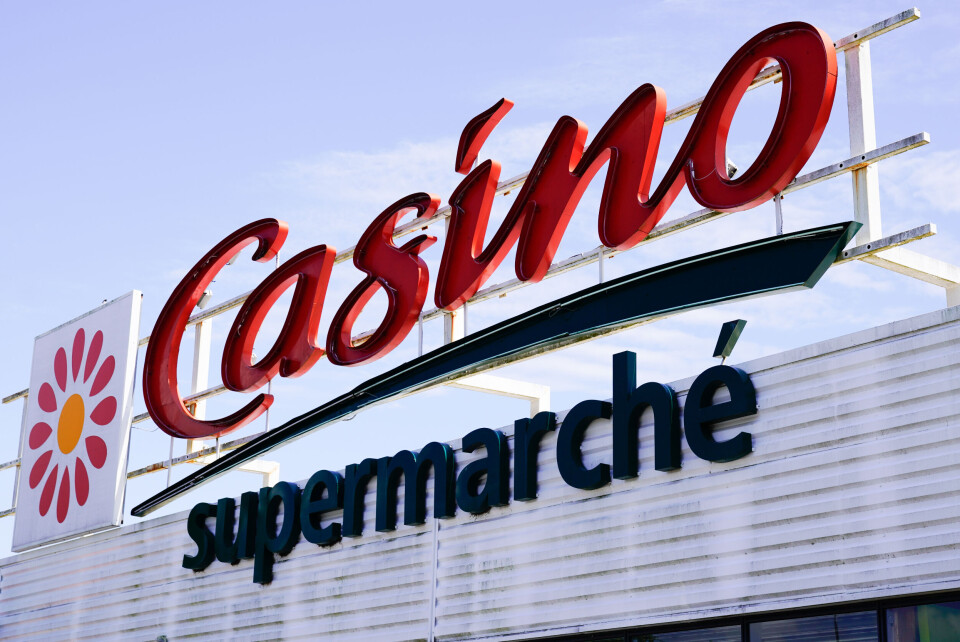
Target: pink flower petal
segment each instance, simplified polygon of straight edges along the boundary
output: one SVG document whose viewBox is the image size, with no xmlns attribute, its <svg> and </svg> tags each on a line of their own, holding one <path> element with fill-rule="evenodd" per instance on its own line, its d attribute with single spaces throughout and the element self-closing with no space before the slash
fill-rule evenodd
<svg viewBox="0 0 960 642">
<path fill-rule="evenodd" d="M 109 382 L 114 372 L 115 366 L 115 360 L 113 356 L 109 356 L 103 363 L 98 372 L 91 387 L 90 395 L 94 396 L 101 392 Z"/>
<path fill-rule="evenodd" d="M 57 409 L 57 401 L 52 386 L 46 382 L 41 385 L 38 395 L 38 404 L 41 409 L 46 412 L 55 412 Z"/>
<path fill-rule="evenodd" d="M 63 347 L 60 347 L 55 356 L 54 367 L 55 375 L 57 383 L 61 390 L 65 392 L 67 379 L 67 359 L 66 352 Z"/>
<path fill-rule="evenodd" d="M 46 471 L 52 456 L 52 450 L 48 450 L 39 457 L 31 468 L 29 476 L 29 485 L 31 489 L 35 489 L 39 484 L 42 479 L 44 474 Z"/>
<path fill-rule="evenodd" d="M 117 409 L 117 402 L 115 397 L 109 396 L 99 403 L 90 415 L 91 420 L 98 425 L 104 426 L 110 423 L 115 417 Z"/>
<path fill-rule="evenodd" d="M 70 502 L 70 482 L 69 469 L 65 467 L 57 501 L 57 512 L 56 514 L 58 523 L 63 523 L 67 515 Z"/>
<path fill-rule="evenodd" d="M 89 480 L 85 465 L 81 459 L 77 457 L 75 467 L 75 491 L 78 504 L 81 506 L 85 505 L 89 494 Z"/>
<path fill-rule="evenodd" d="M 79 373 L 83 356 L 83 351 L 85 340 L 85 334 L 83 328 L 80 328 L 75 335 L 73 343 L 72 356 L 72 368 L 73 378 L 76 382 Z"/>
<path fill-rule="evenodd" d="M 39 422 L 31 429 L 29 437 L 29 447 L 34 450 L 37 449 L 49 438 L 52 433 L 52 428 L 47 424 L 43 422 Z"/>
<path fill-rule="evenodd" d="M 107 454 L 107 449 L 104 440 L 97 436 L 91 436 L 86 438 L 85 442 L 88 455 L 92 464 L 95 468 L 99 469 L 104 465 Z"/>
<path fill-rule="evenodd" d="M 49 510 L 56 487 L 58 466 L 56 464 L 48 477 L 41 494 L 39 505 L 39 511 L 41 516 L 45 516 Z"/>
<path fill-rule="evenodd" d="M 93 337 L 87 353 L 86 364 L 84 370 L 84 377 L 83 381 L 86 382 L 89 378 L 94 369 L 99 358 L 103 342 L 103 333 L 98 330 Z"/>
</svg>

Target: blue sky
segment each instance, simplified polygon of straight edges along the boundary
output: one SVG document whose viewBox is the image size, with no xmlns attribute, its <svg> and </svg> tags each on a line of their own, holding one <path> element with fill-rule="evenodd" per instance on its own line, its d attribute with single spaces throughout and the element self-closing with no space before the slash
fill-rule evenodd
<svg viewBox="0 0 960 642">
<path fill-rule="evenodd" d="M 781 21 L 806 20 L 838 39 L 910 7 L 896 2 L 676 2 L 437 3 L 326 4 L 314 3 L 0 3 L 0 76 L 5 98 L 0 105 L 0 210 L 5 225 L 2 276 L 0 396 L 27 387 L 34 337 L 134 288 L 145 292 L 141 336 L 149 333 L 163 303 L 190 266 L 225 234 L 258 218 L 277 217 L 291 226 L 282 258 L 319 243 L 347 249 L 382 208 L 411 191 L 431 191 L 446 200 L 459 178 L 452 170 L 459 132 L 469 119 L 504 96 L 516 103 L 480 154 L 502 162 L 504 178 L 527 171 L 555 120 L 566 113 L 583 120 L 594 134 L 630 91 L 647 81 L 664 88 L 671 108 L 703 95 L 726 60 L 752 35 Z M 943 307 L 942 290 L 859 263 L 831 270 L 816 290 L 736 304 L 679 317 L 508 368 L 498 374 L 551 385 L 556 410 L 590 397 L 609 398 L 610 355 L 628 348 L 639 353 L 641 380 L 672 381 L 706 368 L 721 322 L 741 316 L 749 321 L 733 361 L 747 359 Z M 960 102 L 960 10 L 944 1 L 921 4 L 922 19 L 872 41 L 879 145 L 927 130 L 933 144 L 880 164 L 885 234 L 934 221 L 941 233 L 912 247 L 943 260 L 956 261 L 960 205 L 953 193 L 960 167 L 960 130 L 954 121 Z M 460 437 L 481 424 L 499 428 L 526 414 L 525 403 L 456 390 L 437 390 L 369 411 L 270 456 L 280 461 L 283 480 L 304 479 L 315 470 Z M 773 208 L 767 205 L 617 257 L 607 267 L 609 276 L 773 233 Z M 323 361 L 301 378 L 274 384 L 273 426 L 416 354 L 415 336 L 391 355 L 369 366 L 340 370 Z M 784 199 L 785 227 L 790 230 L 852 219 L 850 179 L 842 177 Z M 746 167 L 770 129 L 780 85 L 750 93 L 734 123 L 729 155 Z M 470 327 L 480 327 L 596 281 L 595 267 L 470 310 Z M 849 156 L 842 72 L 831 122 L 806 172 Z M 596 194 L 587 192 L 557 256 L 564 257 L 596 246 Z M 246 255 L 214 283 L 215 302 L 243 293 L 265 277 L 270 267 L 249 262 Z M 133 429 L 132 468 L 165 457 L 170 440 L 150 426 Z M 256 487 L 260 478 L 238 473 L 192 494 L 174 509 Z M 323 324 L 361 275 L 346 263 L 335 268 Z M 15 458 L 21 403 L 0 407 L 5 443 L 0 462 Z M 690 119 L 666 128 L 658 166 L 670 163 Z M 128 508 L 163 486 L 161 473 L 129 485 Z M 243 397 L 228 394 L 211 403 L 210 416 L 237 408 Z M 0 511 L 8 506 L 13 473 L 0 472 Z M 7 552 L 13 519 L 0 519 L 0 554 Z M 697 209 L 690 198 L 681 197 L 667 218 Z M 428 347 L 439 345 L 442 330 L 437 323 L 426 328 Z M 434 275 L 441 251 L 439 243 L 425 255 Z M 216 324 L 220 341 L 229 321 Z M 497 200 L 501 214 L 512 197 Z M 511 278 L 507 268 L 492 281 Z M 376 323 L 375 307 L 364 319 Z"/>
</svg>

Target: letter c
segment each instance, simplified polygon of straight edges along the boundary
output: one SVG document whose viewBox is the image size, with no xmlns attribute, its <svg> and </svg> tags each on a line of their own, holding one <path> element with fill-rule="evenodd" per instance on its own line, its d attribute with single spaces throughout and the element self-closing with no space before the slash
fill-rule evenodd
<svg viewBox="0 0 960 642">
<path fill-rule="evenodd" d="M 288 229 L 286 223 L 271 219 L 264 219 L 242 227 L 226 237 L 205 255 L 188 273 L 176 288 L 159 315 L 146 350 L 143 381 L 143 395 L 148 412 L 160 429 L 174 437 L 190 439 L 197 439 L 225 434 L 253 421 L 271 405 L 273 396 L 261 394 L 237 412 L 217 420 L 198 420 L 188 412 L 179 393 L 177 369 L 180 347 L 189 316 L 207 287 L 226 264 L 245 247 L 256 241 L 258 245 L 252 259 L 263 263 L 275 257 L 286 238 Z"/>
</svg>

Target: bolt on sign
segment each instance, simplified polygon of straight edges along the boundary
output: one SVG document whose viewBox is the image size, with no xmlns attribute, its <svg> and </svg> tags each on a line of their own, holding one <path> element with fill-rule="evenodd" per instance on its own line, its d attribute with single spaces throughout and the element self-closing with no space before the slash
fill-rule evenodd
<svg viewBox="0 0 960 642">
<path fill-rule="evenodd" d="M 30 380 L 30 390 L 21 437 L 21 471 L 12 549 L 17 552 L 54 541 L 121 524 L 130 429 L 133 407 L 133 391 L 142 294 L 134 291 L 36 338 Z"/>
</svg>

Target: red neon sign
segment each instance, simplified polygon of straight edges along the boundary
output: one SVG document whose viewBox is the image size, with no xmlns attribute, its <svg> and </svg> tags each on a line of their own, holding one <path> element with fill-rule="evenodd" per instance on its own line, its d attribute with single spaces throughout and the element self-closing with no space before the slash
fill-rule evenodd
<svg viewBox="0 0 960 642">
<path fill-rule="evenodd" d="M 643 84 L 617 108 L 585 150 L 587 127 L 569 115 L 558 119 L 507 216 L 485 249 L 483 241 L 500 171 L 498 162 L 487 159 L 469 172 L 485 140 L 513 105 L 504 99 L 469 122 L 462 135 L 455 163 L 456 171 L 468 174 L 450 196 L 451 218 L 435 289 L 435 303 L 441 308 L 454 311 L 477 292 L 516 243 L 516 274 L 521 281 L 540 281 L 549 269 L 572 213 L 588 185 L 604 164 L 608 166 L 598 218 L 598 234 L 604 246 L 627 250 L 643 240 L 666 213 L 684 185 L 704 208 L 729 212 L 747 210 L 771 199 L 792 181 L 813 152 L 828 121 L 836 87 L 837 65 L 832 42 L 824 32 L 806 23 L 786 23 L 765 30 L 743 45 L 725 66 L 711 86 L 685 140 L 657 189 L 650 191 L 666 110 L 666 93 L 655 85 Z M 365 231 L 357 245 L 353 264 L 367 275 L 341 305 L 332 322 L 326 340 L 327 358 L 336 365 L 358 365 L 384 356 L 406 337 L 423 308 L 429 283 L 428 269 L 419 255 L 437 240 L 423 234 L 397 248 L 391 236 L 398 221 L 411 210 L 424 219 L 439 207 L 438 197 L 420 192 L 402 198 L 382 212 Z M 223 353 L 222 376 L 228 390 L 254 392 L 277 374 L 285 377 L 302 375 L 324 355 L 317 332 L 335 250 L 321 244 L 290 259 L 256 288 L 239 313 Z M 272 396 L 262 394 L 235 413 L 217 420 L 197 420 L 187 411 L 178 390 L 177 361 L 187 319 L 208 284 L 236 253 L 256 240 L 259 244 L 253 260 L 266 261 L 276 255 L 287 236 L 286 224 L 265 219 L 235 231 L 206 254 L 176 288 L 160 314 L 146 353 L 143 390 L 148 412 L 161 429 L 176 437 L 199 438 L 225 434 L 255 420 L 272 402 Z M 783 79 L 781 102 L 772 131 L 755 162 L 734 180 L 726 173 L 726 140 L 734 114 L 750 83 L 764 67 L 779 63 Z M 262 321 L 280 295 L 294 284 L 296 288 L 283 330 L 263 361 L 252 364 L 252 345 Z M 351 341 L 353 323 L 378 288 L 386 292 L 389 306 L 375 334 L 356 346 Z"/>
</svg>

